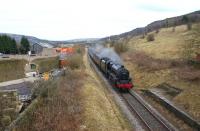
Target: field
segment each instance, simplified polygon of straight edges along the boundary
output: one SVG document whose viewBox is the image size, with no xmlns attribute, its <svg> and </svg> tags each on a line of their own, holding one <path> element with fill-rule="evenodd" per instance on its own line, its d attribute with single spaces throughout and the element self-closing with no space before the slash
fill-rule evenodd
<svg viewBox="0 0 200 131">
<path fill-rule="evenodd" d="M 154 32 L 148 34 L 154 34 L 156 40 L 148 42 L 146 38 L 142 38 L 142 36 L 134 37 L 129 40 L 127 44 L 130 49 L 125 53 L 121 54 L 122 59 L 123 59 L 125 64 L 130 71 L 135 85 L 135 89 L 148 89 L 156 86 L 164 82 L 168 83 L 183 90 L 180 94 L 173 99 L 175 103 L 182 107 L 199 120 L 200 120 L 200 92 L 199 88 L 200 80 L 200 72 L 198 64 L 192 64 L 188 62 L 195 59 L 195 53 L 200 53 L 199 42 L 200 40 L 198 36 L 200 35 L 200 24 L 194 24 L 192 30 L 188 31 L 185 25 L 177 26 L 173 32 L 173 28 L 166 28 L 160 29 L 158 33 Z"/>
<path fill-rule="evenodd" d="M 58 68 L 59 66 L 59 61 L 58 57 L 54 57 L 50 58 L 46 58 L 36 59 L 32 61 L 34 63 L 38 65 L 39 67 L 39 72 L 44 73 L 42 72 L 47 72 L 55 68 Z"/>
<path fill-rule="evenodd" d="M 28 62 L 24 60 L 18 60 L 12 59 L 10 60 L 1 60 L 0 63 L 0 82 L 12 80 L 23 78 L 25 77 L 24 69 L 25 65 Z"/>
</svg>

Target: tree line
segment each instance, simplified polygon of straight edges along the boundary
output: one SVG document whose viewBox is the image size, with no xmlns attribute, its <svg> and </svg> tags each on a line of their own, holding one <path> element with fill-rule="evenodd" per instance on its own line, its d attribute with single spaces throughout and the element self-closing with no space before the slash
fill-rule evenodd
<svg viewBox="0 0 200 131">
<path fill-rule="evenodd" d="M 0 53 L 7 54 L 27 54 L 27 53 L 30 49 L 30 44 L 27 38 L 23 36 L 21 39 L 20 44 L 17 44 L 15 40 L 15 39 L 12 38 L 6 35 L 0 35 Z"/>
</svg>

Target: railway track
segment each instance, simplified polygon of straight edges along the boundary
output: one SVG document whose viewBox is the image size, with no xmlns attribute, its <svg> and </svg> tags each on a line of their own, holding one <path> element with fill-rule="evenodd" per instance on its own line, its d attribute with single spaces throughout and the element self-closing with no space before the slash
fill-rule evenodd
<svg viewBox="0 0 200 131">
<path fill-rule="evenodd" d="M 130 92 L 121 94 L 122 97 L 125 101 L 129 107 L 131 111 L 135 114 L 136 114 L 143 124 L 147 130 L 152 131 L 173 131 L 173 129 L 168 125 L 164 122 L 163 123 L 162 119 L 157 116 L 154 112 L 150 110 L 140 98 L 141 97 L 138 97 L 136 93 L 129 91 Z"/>
<path fill-rule="evenodd" d="M 146 105 L 137 94 L 131 91 L 130 91 L 126 93 L 120 93 L 116 90 L 115 90 L 119 96 L 120 96 L 122 100 L 124 100 L 127 105 L 132 113 L 134 114 L 132 115 L 138 115 L 135 117 L 138 117 L 142 123 L 142 126 L 144 126 L 145 130 L 152 131 L 172 131 L 177 130 L 169 123 L 167 123 L 163 122 L 162 118 L 161 118 L 157 115 L 150 109 Z M 100 77 L 104 77 L 104 75 L 100 72 L 96 66 L 92 61 L 89 56 L 88 56 L 90 64 L 91 64 L 93 68 L 96 72 L 101 74 Z M 106 82 L 108 82 L 110 86 L 110 84 L 107 80 Z"/>
</svg>

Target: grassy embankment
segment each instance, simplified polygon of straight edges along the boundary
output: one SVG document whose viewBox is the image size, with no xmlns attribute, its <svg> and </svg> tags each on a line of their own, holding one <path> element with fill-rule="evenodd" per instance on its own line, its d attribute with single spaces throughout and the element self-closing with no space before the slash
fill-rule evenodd
<svg viewBox="0 0 200 131">
<path fill-rule="evenodd" d="M 24 131 L 47 130 L 51 131 L 66 130 L 111 130 L 127 130 L 126 126 L 121 123 L 125 123 L 122 118 L 117 118 L 116 116 L 120 117 L 119 112 L 114 104 L 111 104 L 101 86 L 102 86 L 96 77 L 91 71 L 87 60 L 86 53 L 83 59 L 84 49 L 85 48 L 81 48 L 81 51 L 77 51 L 78 53 L 68 59 L 67 58 L 68 62 L 73 62 L 77 64 L 68 64 L 68 67 L 66 71 L 66 75 L 55 81 L 48 81 L 35 84 L 34 96 L 37 96 L 37 102 L 33 105 L 24 118 L 17 123 L 16 131 Z M 78 58 L 79 62 L 75 62 Z"/>
<path fill-rule="evenodd" d="M 17 122 L 15 129 L 20 131 L 24 131 L 31 130 L 29 131 L 42 130 L 56 131 L 61 130 L 77 130 L 81 128 L 81 124 L 83 120 L 81 116 L 84 110 L 81 104 L 81 90 L 83 81 L 82 78 L 85 73 L 81 74 L 82 70 L 80 67 L 82 63 L 83 65 L 82 58 L 78 58 L 81 60 L 78 65 L 74 66 L 70 66 L 66 72 L 65 75 L 58 79 L 46 81 L 45 82 L 41 81 L 35 84 L 33 91 L 33 95 L 36 99 L 34 103 L 30 106 L 26 112 L 24 117 Z M 39 71 L 42 72 L 49 71 L 54 68 L 58 68 L 58 58 L 39 59 L 32 61 L 39 65 Z M 71 56 L 71 58 L 77 57 L 77 53 L 76 55 Z M 74 59 L 70 59 L 71 62 Z"/>
<path fill-rule="evenodd" d="M 42 130 L 46 131 L 46 130 L 50 131 L 69 130 L 76 130 L 80 128 L 82 121 L 82 117 L 80 117 L 83 111 L 83 109 L 81 105 L 81 100 L 80 102 L 81 97 L 80 93 L 79 88 L 81 88 L 82 82 L 80 79 L 80 73 L 75 71 L 68 71 L 66 76 L 61 78 L 61 79 L 52 81 L 48 81 L 39 83 L 37 87 L 35 87 L 34 94 L 37 98 L 37 102 L 32 105 L 31 106 L 24 117 L 19 121 L 18 122 L 16 128 L 17 131 L 38 131 Z"/>
<path fill-rule="evenodd" d="M 199 42 L 200 44 L 199 34 L 200 36 L 200 24 L 193 25 L 193 29 L 188 31 L 186 26 L 184 25 L 176 27 L 175 31 L 173 31 L 173 28 L 166 28 L 160 29 L 159 33 L 152 32 L 149 34 L 154 34 L 156 40 L 148 42 L 146 38 L 142 38 L 142 36 L 135 37 L 131 38 L 128 42 L 129 50 L 121 55 L 132 76 L 134 79 L 135 89 L 146 89 L 154 87 L 164 82 L 168 83 L 183 90 L 180 94 L 173 99 L 174 102 L 182 106 L 191 114 L 200 120 L 200 92 L 199 88 L 200 82 L 200 74 L 199 65 L 189 61 L 195 58 L 195 52 L 200 53 Z"/>
<path fill-rule="evenodd" d="M 24 60 L 18 60 L 12 59 L 10 60 L 1 60 L 0 63 L 0 82 L 12 80 L 23 78 L 25 77 L 24 70 L 25 64 L 28 62 Z"/>
<path fill-rule="evenodd" d="M 1 104 L 0 109 L 0 131 L 3 131 L 7 125 L 8 126 L 13 120 L 15 120 L 18 114 L 17 110 L 16 110 L 18 105 L 20 104 L 16 97 L 17 96 L 17 92 L 13 91 L 11 92 L 0 92 L 0 106 Z"/>
</svg>

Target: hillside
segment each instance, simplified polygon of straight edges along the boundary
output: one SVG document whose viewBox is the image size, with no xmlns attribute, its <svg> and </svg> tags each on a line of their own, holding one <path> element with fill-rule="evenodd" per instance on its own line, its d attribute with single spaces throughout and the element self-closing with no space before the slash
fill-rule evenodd
<svg viewBox="0 0 200 131">
<path fill-rule="evenodd" d="M 38 43 L 48 43 L 53 45 L 56 46 L 59 44 L 74 44 L 89 43 L 93 43 L 93 42 L 98 40 L 98 38 L 93 38 L 77 39 L 72 40 L 56 41 L 50 40 L 40 39 L 36 37 L 32 36 L 26 36 L 25 34 L 25 36 L 29 41 L 31 44 Z M 17 43 L 20 43 L 21 39 L 24 35 L 14 34 L 4 33 L 0 33 L 0 35 L 6 35 L 10 36 L 10 37 L 15 39 Z"/>
<path fill-rule="evenodd" d="M 131 37 L 140 35 L 145 34 L 154 30 L 156 30 L 162 28 L 168 27 L 177 26 L 185 24 L 187 20 L 185 22 L 184 19 L 185 15 L 188 19 L 188 22 L 193 22 L 191 23 L 198 22 L 200 21 L 200 11 L 196 11 L 194 12 L 183 15 L 175 17 L 167 18 L 163 20 L 161 20 L 155 21 L 151 23 L 144 27 L 137 28 L 127 32 L 117 35 L 115 35 L 107 37 L 101 39 L 101 41 L 103 41 L 114 40 L 112 41 L 119 40 L 121 38 L 129 38 Z"/>
<path fill-rule="evenodd" d="M 200 95 L 199 87 L 200 83 L 200 64 L 196 60 L 196 53 L 200 53 L 200 41 L 199 37 L 200 33 L 200 23 L 192 24 L 192 29 L 188 30 L 186 25 L 177 26 L 175 29 L 173 27 L 165 28 L 160 29 L 159 32 L 153 31 L 148 33 L 145 37 L 142 35 L 131 37 L 127 40 L 126 38 L 121 38 L 120 40 L 116 40 L 114 44 L 109 43 L 111 46 L 117 43 L 122 43 L 128 46 L 128 51 L 124 53 L 121 53 L 121 57 L 123 60 L 125 65 L 130 72 L 134 82 L 135 88 L 139 90 L 141 89 L 146 90 L 157 86 L 163 83 L 167 83 L 182 90 L 180 94 L 173 98 L 172 101 L 187 111 L 193 116 L 199 120 L 200 116 L 200 101 L 199 103 Z M 155 40 L 153 41 L 146 41 L 149 34 L 154 34 Z"/>
<path fill-rule="evenodd" d="M 29 41 L 31 44 L 41 42 L 50 42 L 48 40 L 44 40 L 31 36 L 26 36 L 25 34 L 25 36 Z M 0 34 L 1 35 L 6 35 L 10 36 L 10 37 L 15 39 L 17 43 L 20 43 L 21 39 L 24 35 L 15 34 L 1 33 Z"/>
</svg>

